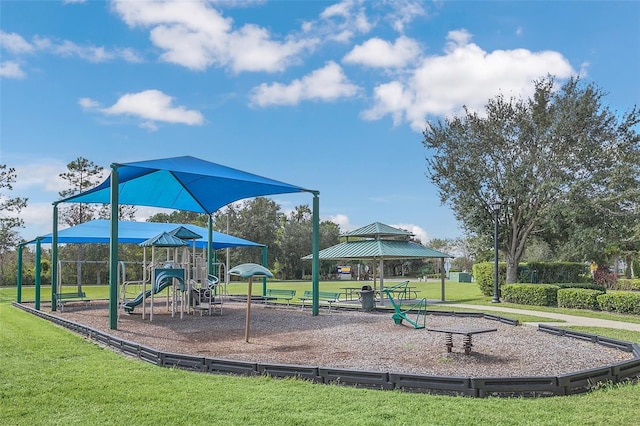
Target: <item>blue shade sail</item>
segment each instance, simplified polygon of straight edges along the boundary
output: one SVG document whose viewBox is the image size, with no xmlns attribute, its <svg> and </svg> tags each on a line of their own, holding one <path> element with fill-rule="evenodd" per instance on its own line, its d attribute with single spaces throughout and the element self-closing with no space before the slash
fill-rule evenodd
<svg viewBox="0 0 640 426">
<path fill-rule="evenodd" d="M 231 202 L 252 197 L 285 193 L 314 192 L 303 188 L 189 156 L 179 157 L 111 165 L 118 170 L 118 182 L 119 204 L 159 207 L 210 214 Z M 110 176 L 101 185 L 77 195 L 61 200 L 61 202 L 102 203 L 110 203 Z"/>
<path fill-rule="evenodd" d="M 169 223 L 147 222 L 118 221 L 118 242 L 125 244 L 139 244 L 163 232 L 171 233 L 176 230 L 183 228 L 196 235 L 208 235 L 208 229 L 190 224 L 175 224 Z M 94 220 L 58 231 L 58 243 L 62 244 L 73 243 L 110 243 L 110 220 Z M 264 245 L 215 231 L 213 231 L 213 249 L 240 247 L 262 246 Z M 195 240 L 195 247 L 204 249 L 209 245 L 206 237 L 202 237 Z M 52 233 L 39 237 L 41 243 L 49 245 L 52 241 Z M 35 244 L 34 240 L 27 244 Z M 180 231 L 183 235 L 186 231 Z M 188 245 L 192 245 L 191 240 Z"/>
</svg>

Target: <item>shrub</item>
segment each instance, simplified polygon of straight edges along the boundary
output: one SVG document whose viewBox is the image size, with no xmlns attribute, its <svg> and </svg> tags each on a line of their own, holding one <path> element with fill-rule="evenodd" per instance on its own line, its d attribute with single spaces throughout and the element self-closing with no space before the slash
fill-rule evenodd
<svg viewBox="0 0 640 426">
<path fill-rule="evenodd" d="M 582 309 L 599 310 L 600 306 L 597 297 L 605 292 L 603 291 L 579 288 L 562 288 L 557 291 L 557 303 L 558 307 L 577 309 Z"/>
<path fill-rule="evenodd" d="M 640 279 L 619 279 L 615 285 L 614 288 L 615 290 L 630 291 L 640 291 Z"/>
<path fill-rule="evenodd" d="M 553 283 L 562 289 L 567 288 L 579 288 L 584 289 L 597 290 L 601 292 L 602 293 L 606 293 L 606 289 L 603 285 L 592 283 Z"/>
<path fill-rule="evenodd" d="M 472 272 L 474 279 L 477 283 L 483 295 L 488 296 L 493 295 L 494 285 L 494 262 L 483 262 L 474 264 L 472 268 Z M 506 263 L 502 262 L 498 266 L 498 284 L 500 288 L 506 281 Z"/>
<path fill-rule="evenodd" d="M 511 284 L 503 286 L 502 296 L 505 301 L 518 304 L 544 306 L 555 306 L 557 303 L 557 294 L 559 287 L 555 285 L 541 284 Z"/>
<path fill-rule="evenodd" d="M 594 276 L 594 282 L 597 284 L 604 285 L 606 288 L 611 289 L 615 288 L 617 281 L 617 275 L 610 271 L 608 267 L 600 267 L 595 271 Z"/>
<path fill-rule="evenodd" d="M 519 277 L 520 282 L 546 283 L 562 283 L 585 282 L 591 281 L 588 265 L 578 262 L 530 262 L 525 265 L 529 276 Z"/>
<path fill-rule="evenodd" d="M 629 314 L 636 314 L 640 315 L 640 293 L 626 292 L 618 292 L 614 293 L 609 293 L 596 296 L 601 310 Z"/>
</svg>

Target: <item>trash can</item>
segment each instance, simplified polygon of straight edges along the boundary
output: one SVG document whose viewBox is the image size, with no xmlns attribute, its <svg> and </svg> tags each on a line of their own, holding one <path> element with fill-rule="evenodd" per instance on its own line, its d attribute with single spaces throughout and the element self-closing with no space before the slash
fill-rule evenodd
<svg viewBox="0 0 640 426">
<path fill-rule="evenodd" d="M 375 304 L 374 291 L 370 285 L 366 285 L 362 287 L 359 293 L 361 303 L 363 310 L 371 311 L 371 310 L 375 309 Z"/>
</svg>

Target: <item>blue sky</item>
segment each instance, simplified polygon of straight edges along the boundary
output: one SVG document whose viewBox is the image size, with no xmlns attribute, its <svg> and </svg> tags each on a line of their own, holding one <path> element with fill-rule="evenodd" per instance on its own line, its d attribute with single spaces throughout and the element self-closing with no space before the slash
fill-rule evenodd
<svg viewBox="0 0 640 426">
<path fill-rule="evenodd" d="M 425 152 L 420 134 L 427 121 L 458 113 L 463 105 L 478 110 L 494 95 L 530 96 L 534 80 L 551 73 L 561 81 L 575 74 L 607 91 L 606 104 L 623 113 L 640 100 L 640 2 L 591 1 L 499 2 L 471 1 L 225 1 L 1 1 L 0 6 L 0 163 L 15 168 L 19 176 L 10 196 L 29 197 L 29 206 L 22 214 L 27 226 L 19 232 L 28 239 L 51 231 L 52 204 L 65 187 L 58 177 L 76 157 L 85 157 L 108 170 L 110 164 L 189 155 L 319 191 L 321 218 L 337 221 L 344 232 L 377 221 L 413 231 L 424 243 L 432 238 L 453 238 L 463 235 L 450 209 L 441 205 L 438 192 L 426 176 Z M 274 196 L 285 212 L 312 201 L 309 195 Z M 139 221 L 154 212 L 140 207 Z"/>
</svg>

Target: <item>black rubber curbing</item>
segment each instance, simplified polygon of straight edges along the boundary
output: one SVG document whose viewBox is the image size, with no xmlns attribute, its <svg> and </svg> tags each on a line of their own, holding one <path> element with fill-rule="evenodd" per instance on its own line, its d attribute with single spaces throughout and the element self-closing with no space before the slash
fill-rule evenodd
<svg viewBox="0 0 640 426">
<path fill-rule="evenodd" d="M 638 380 L 640 376 L 640 346 L 633 343 L 590 334 L 543 325 L 538 326 L 539 331 L 590 342 L 632 353 L 632 359 L 608 366 L 585 370 L 559 376 L 531 377 L 485 377 L 473 378 L 411 374 L 283 364 L 259 363 L 164 352 L 143 345 L 117 338 L 106 333 L 14 302 L 13 306 L 59 325 L 127 355 L 135 357 L 155 365 L 214 374 L 229 374 L 250 376 L 267 375 L 280 378 L 295 377 L 318 383 L 353 386 L 363 388 L 389 390 L 396 389 L 411 392 L 478 397 L 532 397 L 570 395 L 586 392 L 606 382 L 615 383 Z M 467 317 L 480 317 L 516 326 L 517 321 L 490 314 L 431 311 L 428 314 Z"/>
</svg>

